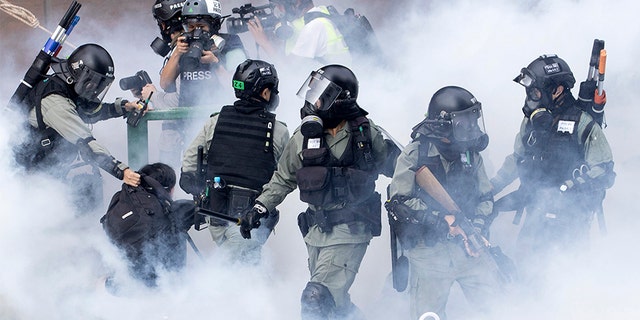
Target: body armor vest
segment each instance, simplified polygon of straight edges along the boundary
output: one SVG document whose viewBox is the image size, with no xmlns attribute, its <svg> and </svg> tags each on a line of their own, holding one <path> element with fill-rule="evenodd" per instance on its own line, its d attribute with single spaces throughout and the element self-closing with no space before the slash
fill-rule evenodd
<svg viewBox="0 0 640 320">
<path fill-rule="evenodd" d="M 244 102 L 239 100 L 235 106 L 226 106 L 222 108 L 215 129 L 208 155 L 207 174 L 209 180 L 218 175 L 227 185 L 238 186 L 254 190 L 260 191 L 263 185 L 269 181 L 276 168 L 276 163 L 273 151 L 273 134 L 275 122 L 275 115 L 260 107 L 248 113 L 244 113 L 238 110 Z"/>
<path fill-rule="evenodd" d="M 324 206 L 343 203 L 354 206 L 368 200 L 375 191 L 375 182 L 377 175 L 374 171 L 374 160 L 372 154 L 371 137 L 369 121 L 364 117 L 359 117 L 348 122 L 351 132 L 348 143 L 343 154 L 339 159 L 332 155 L 323 138 L 319 138 L 320 142 L 319 148 L 309 148 L 309 139 L 305 138 L 302 153 L 303 167 L 296 172 L 296 176 L 300 192 L 301 201 L 317 206 Z"/>
<path fill-rule="evenodd" d="M 27 131 L 29 136 L 24 143 L 17 145 L 14 149 L 14 155 L 17 162 L 28 169 L 45 169 L 50 168 L 62 163 L 70 163 L 78 156 L 78 147 L 64 139 L 59 133 L 52 128 L 47 127 L 44 122 L 41 107 L 41 100 L 48 95 L 55 94 L 63 96 L 73 100 L 77 99 L 77 94 L 63 81 L 55 76 L 49 76 L 48 78 L 40 82 L 30 91 L 25 100 L 29 107 L 35 109 L 38 128 L 35 128 L 26 122 Z"/>
<path fill-rule="evenodd" d="M 469 218 L 473 218 L 477 205 L 482 200 L 482 196 L 478 188 L 478 182 L 476 178 L 476 168 L 473 167 L 475 153 L 469 151 L 467 161 L 463 162 L 460 157 L 456 158 L 451 165 L 448 174 L 445 170 L 440 156 L 428 156 L 428 151 L 431 143 L 423 140 L 419 147 L 419 155 L 417 168 L 425 166 L 430 170 L 460 208 Z M 428 206 L 442 212 L 447 212 L 444 208 L 423 190 L 419 190 L 420 197 Z"/>
<path fill-rule="evenodd" d="M 556 187 L 560 185 L 566 180 L 571 178 L 572 171 L 585 161 L 581 145 L 587 137 L 578 137 L 578 126 L 582 111 L 572 105 L 561 114 L 555 116 L 553 124 L 549 132 L 539 132 L 533 129 L 531 122 L 527 124 L 522 140 L 525 150 L 524 157 L 518 161 L 518 167 L 523 184 L 547 187 Z M 582 135 L 589 134 L 591 123 Z"/>
</svg>

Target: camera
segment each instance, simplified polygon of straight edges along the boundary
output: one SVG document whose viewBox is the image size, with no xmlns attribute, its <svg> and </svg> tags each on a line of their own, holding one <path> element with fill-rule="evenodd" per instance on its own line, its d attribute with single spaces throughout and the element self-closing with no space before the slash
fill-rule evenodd
<svg viewBox="0 0 640 320">
<path fill-rule="evenodd" d="M 169 44 L 162 39 L 158 37 L 157 37 L 151 42 L 150 46 L 155 53 L 163 57 L 165 57 L 171 50 L 171 48 Z"/>
<path fill-rule="evenodd" d="M 260 20 L 261 24 L 265 30 L 275 30 L 277 26 L 281 23 L 280 19 L 275 16 L 273 12 L 273 5 L 269 4 L 255 7 L 250 3 L 243 5 L 238 8 L 232 8 L 232 14 L 237 14 L 241 17 L 226 18 L 227 30 L 229 34 L 237 34 L 247 32 L 248 28 L 247 24 L 249 20 L 255 17 Z"/>
<path fill-rule="evenodd" d="M 189 49 L 180 59 L 180 64 L 187 70 L 194 70 L 198 68 L 200 64 L 200 60 L 203 51 L 210 51 L 215 44 L 215 49 L 213 53 L 216 55 L 221 51 L 225 43 L 224 39 L 217 35 L 212 35 L 208 32 L 198 28 L 190 32 L 184 33 L 185 40 L 189 45 Z"/>
<path fill-rule="evenodd" d="M 143 87 L 147 84 L 151 84 L 152 82 L 147 72 L 143 70 L 139 70 L 135 75 L 128 77 L 123 78 L 119 81 L 119 85 L 122 90 L 129 90 L 136 89 L 137 91 L 141 91 Z"/>
</svg>

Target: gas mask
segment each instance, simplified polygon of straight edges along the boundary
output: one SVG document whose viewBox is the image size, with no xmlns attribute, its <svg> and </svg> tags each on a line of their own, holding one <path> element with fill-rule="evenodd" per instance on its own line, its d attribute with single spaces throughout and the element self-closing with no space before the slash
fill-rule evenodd
<svg viewBox="0 0 640 320">
<path fill-rule="evenodd" d="M 530 118 L 535 110 L 543 108 L 547 110 L 552 110 L 555 106 L 551 91 L 554 85 L 542 87 L 539 87 L 536 82 L 535 77 L 527 68 L 523 68 L 519 76 L 514 79 L 514 81 L 525 87 L 526 97 L 522 111 L 527 118 Z"/>
<path fill-rule="evenodd" d="M 339 119 L 333 116 L 332 110 L 337 98 L 342 92 L 342 88 L 328 79 L 318 72 L 313 71 L 298 91 L 297 95 L 306 100 L 301 110 L 302 125 L 301 126 L 301 133 L 306 137 L 319 137 L 326 128 L 332 128 L 337 126 L 343 119 Z"/>
</svg>

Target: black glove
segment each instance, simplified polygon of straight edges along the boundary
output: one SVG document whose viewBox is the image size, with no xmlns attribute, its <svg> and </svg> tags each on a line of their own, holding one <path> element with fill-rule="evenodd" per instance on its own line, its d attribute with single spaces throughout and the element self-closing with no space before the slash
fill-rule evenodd
<svg viewBox="0 0 640 320">
<path fill-rule="evenodd" d="M 593 101 L 595 93 L 596 87 L 597 89 L 596 81 L 594 80 L 587 80 L 589 81 L 585 81 L 581 82 L 580 86 L 579 95 L 579 99 L 583 101 Z"/>
<path fill-rule="evenodd" d="M 241 220 L 240 225 L 240 232 L 243 238 L 247 239 L 251 239 L 251 235 L 250 233 L 252 229 L 260 227 L 260 219 L 264 217 L 268 216 L 268 210 L 260 203 L 256 202 L 253 207 L 245 213 Z"/>
</svg>

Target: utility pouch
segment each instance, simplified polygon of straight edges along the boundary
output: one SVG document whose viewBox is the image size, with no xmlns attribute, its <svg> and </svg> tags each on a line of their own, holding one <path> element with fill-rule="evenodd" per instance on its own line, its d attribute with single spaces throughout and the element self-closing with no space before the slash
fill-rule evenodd
<svg viewBox="0 0 640 320">
<path fill-rule="evenodd" d="M 259 194 L 257 191 L 244 189 L 235 188 L 231 187 L 229 193 L 228 214 L 233 217 L 239 217 L 248 210 L 254 206 L 255 200 Z"/>
<path fill-rule="evenodd" d="M 306 149 L 302 150 L 302 155 L 303 161 L 305 166 L 322 166 L 328 162 L 330 153 L 326 147 L 320 147 L 322 148 L 310 149 Z"/>
<path fill-rule="evenodd" d="M 297 217 L 297 222 L 301 233 L 303 237 L 307 234 L 309 230 L 309 226 L 307 218 L 307 212 L 305 211 L 306 212 L 301 212 Z"/>
<path fill-rule="evenodd" d="M 299 189 L 301 202 L 302 201 L 309 204 L 320 206 L 331 200 L 330 197 L 330 193 L 326 191 L 330 183 L 330 172 L 328 168 L 324 167 L 303 167 L 296 172 L 296 177 Z"/>
<path fill-rule="evenodd" d="M 216 212 L 227 212 L 228 208 L 229 200 L 229 187 L 225 187 L 223 188 L 210 188 L 209 193 L 209 209 Z M 227 221 L 211 217 L 210 216 L 209 223 L 213 226 L 224 226 L 229 225 Z"/>
<path fill-rule="evenodd" d="M 382 213 L 381 208 L 381 195 L 376 191 L 367 201 L 367 208 L 362 216 L 369 227 L 371 232 L 373 236 L 380 236 L 382 227 L 381 216 Z"/>
</svg>

